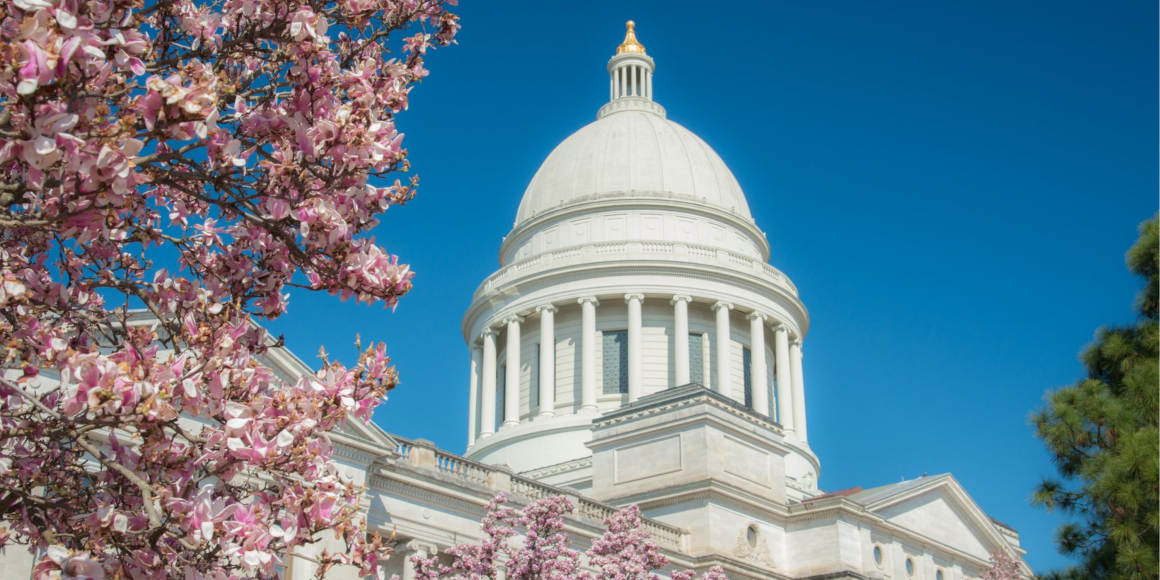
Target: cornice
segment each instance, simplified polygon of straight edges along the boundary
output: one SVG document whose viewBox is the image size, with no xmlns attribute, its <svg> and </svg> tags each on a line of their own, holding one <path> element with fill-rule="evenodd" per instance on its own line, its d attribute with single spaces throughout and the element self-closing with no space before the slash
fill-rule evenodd
<svg viewBox="0 0 1160 580">
<path fill-rule="evenodd" d="M 786 505 L 749 492 L 715 479 L 707 479 L 699 481 L 616 499 L 617 505 L 635 503 L 643 510 L 649 511 L 674 507 L 687 504 L 713 502 L 750 516 L 761 515 L 769 522 L 784 525 L 791 515 Z"/>
<path fill-rule="evenodd" d="M 571 472 L 586 468 L 592 467 L 592 457 L 584 457 L 519 473 L 521 476 L 534 479 L 539 479 L 543 477 Z"/>
<path fill-rule="evenodd" d="M 503 288 L 512 282 L 539 272 L 571 266 L 610 264 L 618 262 L 655 263 L 676 263 L 710 267 L 713 271 L 722 269 L 750 274 L 760 270 L 760 275 L 752 276 L 782 289 L 797 298 L 800 292 L 786 274 L 764 260 L 723 247 L 678 241 L 654 240 L 622 240 L 618 241 L 590 242 L 565 246 L 533 255 L 502 266 L 482 281 L 473 293 L 473 298 L 479 298 Z"/>
<path fill-rule="evenodd" d="M 334 455 L 359 462 L 368 465 L 372 464 L 378 459 L 391 453 L 390 450 L 385 449 L 379 450 L 375 453 L 366 448 L 357 448 L 345 442 L 333 445 Z"/>
<path fill-rule="evenodd" d="M 368 481 L 371 488 L 396 495 L 406 497 L 451 509 L 461 513 L 470 514 L 475 517 L 482 517 L 487 514 L 486 500 L 481 500 L 474 502 L 452 497 L 450 495 L 437 492 L 428 488 L 418 487 L 390 477 L 376 474 L 371 476 Z M 448 482 L 439 482 L 448 485 L 452 485 Z"/>
<path fill-rule="evenodd" d="M 669 192 L 636 190 L 624 190 L 577 198 L 567 203 L 545 211 L 515 225 L 503 241 L 499 250 L 499 263 L 504 264 L 503 257 L 512 246 L 527 236 L 533 234 L 552 220 L 568 218 L 609 209 L 617 210 L 640 209 L 660 209 L 678 213 L 689 213 L 723 221 L 743 231 L 758 244 L 763 260 L 768 261 L 770 257 L 770 246 L 765 234 L 757 226 L 754 220 L 709 203 L 702 198 L 694 196 Z"/>
<path fill-rule="evenodd" d="M 597 115 L 598 120 L 612 114 L 622 112 L 637 111 L 651 113 L 666 119 L 667 114 L 664 108 L 653 100 L 639 97 L 623 97 L 606 104 L 599 109 Z"/>
<path fill-rule="evenodd" d="M 591 262 L 538 271 L 521 278 L 516 278 L 474 299 L 465 314 L 461 328 L 466 342 L 470 343 L 474 329 L 480 325 L 480 317 L 510 296 L 517 296 L 515 300 L 488 314 L 487 321 L 492 324 L 513 313 L 524 313 L 545 302 L 570 302 L 577 299 L 576 292 L 562 292 L 557 295 L 539 297 L 534 304 L 520 299 L 528 294 L 570 282 L 589 280 L 600 277 L 621 278 L 637 276 L 667 276 L 675 278 L 673 283 L 662 288 L 651 285 L 647 288 L 634 284 L 586 289 L 578 293 L 586 296 L 623 294 L 627 291 L 645 291 L 651 293 L 689 293 L 688 279 L 701 280 L 749 291 L 785 308 L 802 328 L 793 330 L 804 337 L 809 328 L 809 313 L 802 301 L 784 289 L 768 283 L 748 272 L 680 262 L 626 261 L 617 262 Z M 768 306 L 753 304 L 739 296 L 724 296 L 719 294 L 716 298 L 725 298 L 743 308 L 767 310 Z"/>
<path fill-rule="evenodd" d="M 776 433 L 782 433 L 781 425 L 753 412 L 721 394 L 694 383 L 669 389 L 648 395 L 631 404 L 608 413 L 593 422 L 594 428 L 606 427 L 697 403 L 707 403 L 731 414 L 757 424 Z"/>
</svg>

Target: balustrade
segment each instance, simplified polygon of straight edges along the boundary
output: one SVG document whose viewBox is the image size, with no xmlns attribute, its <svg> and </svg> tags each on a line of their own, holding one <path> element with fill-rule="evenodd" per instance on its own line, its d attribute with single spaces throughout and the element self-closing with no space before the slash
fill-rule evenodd
<svg viewBox="0 0 1160 580">
<path fill-rule="evenodd" d="M 509 492 L 530 501 L 537 501 L 554 495 L 568 497 L 574 500 L 575 515 L 603 522 L 619 511 L 617 507 L 585 497 L 578 497 L 575 491 L 550 485 L 528 478 L 508 473 L 504 470 L 484 464 L 422 444 L 422 448 L 434 454 L 434 464 L 417 465 L 432 468 L 444 477 L 494 489 L 498 492 Z M 685 530 L 650 518 L 642 518 L 642 526 L 660 546 L 676 549 L 680 547 Z M 395 436 L 397 443 L 396 450 L 402 463 L 416 464 L 412 451 L 417 443 Z M 510 481 L 510 486 L 497 485 L 496 481 Z"/>
</svg>

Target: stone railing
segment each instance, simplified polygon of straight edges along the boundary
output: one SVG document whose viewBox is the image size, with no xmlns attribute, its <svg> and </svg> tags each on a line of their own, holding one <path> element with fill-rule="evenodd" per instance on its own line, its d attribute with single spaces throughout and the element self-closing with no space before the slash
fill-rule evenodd
<svg viewBox="0 0 1160 580">
<path fill-rule="evenodd" d="M 798 296 L 798 289 L 782 272 L 761 260 L 735 252 L 716 247 L 677 242 L 653 241 L 635 242 L 609 242 L 570 246 L 542 253 L 513 263 L 496 272 L 483 281 L 472 296 L 476 299 L 501 284 L 531 273 L 548 269 L 594 262 L 606 263 L 613 259 L 629 259 L 639 255 L 642 259 L 706 265 L 736 271 L 746 272 L 789 291 L 794 296 Z"/>
<path fill-rule="evenodd" d="M 619 511 L 617 507 L 578 495 L 576 491 L 550 485 L 512 473 L 506 470 L 472 461 L 463 457 L 440 450 L 431 443 L 423 440 L 411 441 L 393 435 L 398 443 L 396 450 L 402 462 L 415 466 L 434 470 L 445 477 L 490 488 L 497 493 L 504 492 L 520 496 L 530 501 L 540 500 L 553 495 L 566 496 L 574 501 L 576 515 L 602 522 Z M 664 547 L 678 550 L 682 549 L 682 539 L 686 532 L 680 528 L 649 518 L 642 518 L 642 526 L 658 544 Z"/>
</svg>

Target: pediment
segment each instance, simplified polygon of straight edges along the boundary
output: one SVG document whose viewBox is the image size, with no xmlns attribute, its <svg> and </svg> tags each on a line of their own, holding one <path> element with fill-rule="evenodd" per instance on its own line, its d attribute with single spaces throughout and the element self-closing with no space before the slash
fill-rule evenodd
<svg viewBox="0 0 1160 580">
<path fill-rule="evenodd" d="M 975 503 L 957 481 L 948 474 L 913 481 L 878 494 L 860 494 L 865 507 L 888 522 L 939 544 L 950 546 L 983 561 L 989 561 L 991 552 L 1004 551 L 1010 556 L 1021 557 L 1022 551 Z M 1033 576 L 1030 569 L 1024 562 L 1023 571 L 1027 577 Z"/>
<path fill-rule="evenodd" d="M 936 489 L 874 511 L 888 521 L 941 544 L 952 546 L 980 559 L 987 560 L 991 552 L 1001 547 L 985 534 L 953 499 L 949 498 L 944 490 Z"/>
<path fill-rule="evenodd" d="M 397 442 L 386 432 L 374 423 L 367 422 L 349 416 L 344 425 L 336 428 L 333 432 L 348 437 L 359 440 L 363 443 L 382 448 L 383 453 L 393 452 L 397 446 Z"/>
</svg>

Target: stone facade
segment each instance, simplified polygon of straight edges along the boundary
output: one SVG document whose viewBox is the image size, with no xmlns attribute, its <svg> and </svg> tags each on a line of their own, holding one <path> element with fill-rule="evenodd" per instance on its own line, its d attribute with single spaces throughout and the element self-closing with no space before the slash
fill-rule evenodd
<svg viewBox="0 0 1160 580">
<path fill-rule="evenodd" d="M 667 119 L 665 110 L 653 101 L 653 62 L 633 36 L 609 63 L 611 102 L 600 109 L 598 120 L 567 140 L 550 156 L 525 193 L 514 228 L 501 247 L 500 269 L 481 283 L 462 322 L 470 354 L 468 448 L 463 457 L 353 421 L 333 439 L 344 474 L 367 486 L 361 505 L 370 529 L 396 537 L 396 553 L 385 572 L 414 580 L 408 555 L 438 555 L 454 545 L 479 540 L 479 524 L 489 500 L 502 491 L 517 507 L 555 493 L 573 498 L 577 510 L 566 521 L 574 546 L 583 549 L 602 533 L 604 519 L 626 505 L 638 504 L 647 517 L 644 525 L 675 567 L 701 570 L 719 564 L 732 579 L 976 580 L 993 551 L 1022 555 L 1017 532 L 985 516 L 951 475 L 927 477 L 871 489 L 857 488 L 827 493 L 817 487 L 821 464 L 809 446 L 802 350 L 810 319 L 793 282 L 769 263 L 769 243 L 752 218 L 739 184 L 718 156 L 696 136 Z M 32 559 L 16 547 L 0 558 L 0 580 L 27 580 Z M 274 349 L 264 362 L 290 380 L 311 370 L 285 349 Z M 304 580 L 314 573 L 309 561 L 290 557 L 283 577 Z M 332 571 L 339 580 L 354 577 L 352 568 Z"/>
</svg>

